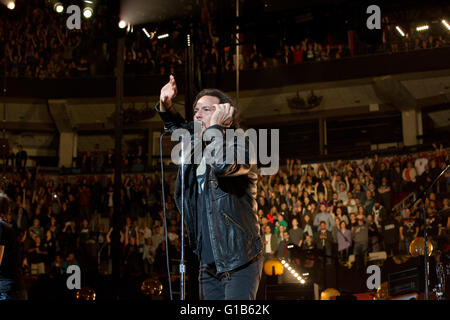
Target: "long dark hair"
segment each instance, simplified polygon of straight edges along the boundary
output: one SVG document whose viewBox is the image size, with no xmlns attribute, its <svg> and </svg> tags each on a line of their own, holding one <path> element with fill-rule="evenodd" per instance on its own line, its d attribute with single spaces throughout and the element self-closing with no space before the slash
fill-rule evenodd
<svg viewBox="0 0 450 320">
<path fill-rule="evenodd" d="M 204 96 L 211 96 L 216 97 L 219 99 L 219 103 L 221 104 L 228 103 L 232 106 L 233 106 L 235 110 L 232 123 L 230 127 L 230 129 L 235 129 L 239 128 L 238 111 L 238 110 L 233 100 L 229 97 L 222 91 L 218 89 L 211 88 L 205 89 L 204 89 L 198 93 L 194 101 L 193 105 L 194 109 L 199 99 Z"/>
</svg>

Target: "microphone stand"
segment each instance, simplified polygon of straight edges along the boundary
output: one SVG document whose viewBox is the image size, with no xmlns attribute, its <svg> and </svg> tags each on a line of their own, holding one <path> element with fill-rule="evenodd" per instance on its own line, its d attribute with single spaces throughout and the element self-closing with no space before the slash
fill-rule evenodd
<svg viewBox="0 0 450 320">
<path fill-rule="evenodd" d="M 422 199 L 423 205 L 423 209 L 424 235 L 424 266 L 425 282 L 424 286 L 425 300 L 429 300 L 429 272 L 428 257 L 427 234 L 427 230 L 426 221 L 427 215 L 425 205 L 425 200 L 431 191 L 433 186 L 436 184 L 441 177 L 449 168 L 450 164 L 448 164 L 445 169 L 441 171 L 441 172 L 434 180 L 431 184 L 418 195 L 418 199 Z"/>
<path fill-rule="evenodd" d="M 184 290 L 185 280 L 185 275 L 184 252 L 184 191 L 185 187 L 184 180 L 184 166 L 185 158 L 184 142 L 185 137 L 182 135 L 181 152 L 181 208 L 181 256 L 179 269 L 180 273 L 180 300 L 185 300 L 185 294 Z"/>
</svg>

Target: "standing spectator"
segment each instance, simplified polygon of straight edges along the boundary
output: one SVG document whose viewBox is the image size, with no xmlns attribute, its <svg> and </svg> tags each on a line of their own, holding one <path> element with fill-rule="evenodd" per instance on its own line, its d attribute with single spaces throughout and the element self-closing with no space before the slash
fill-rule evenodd
<svg viewBox="0 0 450 320">
<path fill-rule="evenodd" d="M 159 248 L 158 247 L 163 240 L 163 235 L 161 231 L 161 228 L 159 224 L 155 225 L 154 226 L 151 238 L 152 238 L 152 243 L 155 248 Z"/>
<path fill-rule="evenodd" d="M 380 230 L 382 221 L 386 218 L 387 214 L 387 210 L 381 203 L 379 199 L 375 200 L 374 205 L 372 209 L 369 213 L 373 215 L 373 220 L 379 230 Z"/>
<path fill-rule="evenodd" d="M 319 225 L 319 229 L 318 231 L 315 235 L 313 240 L 315 248 L 322 251 L 322 255 L 328 256 L 323 258 L 326 262 L 326 264 L 331 264 L 331 259 L 330 257 L 332 253 L 332 248 L 333 240 L 331 232 L 327 230 L 327 225 L 325 221 L 321 221 Z"/>
<path fill-rule="evenodd" d="M 343 265 L 347 262 L 349 254 L 349 250 L 352 244 L 352 236 L 351 231 L 347 229 L 345 221 L 341 221 L 339 226 L 340 228 L 337 235 L 338 249 L 338 255 L 340 260 Z"/>
<path fill-rule="evenodd" d="M 393 192 L 398 193 L 403 191 L 402 176 L 402 172 L 401 168 L 400 163 L 399 161 L 395 161 L 394 165 L 390 170 L 390 179 L 392 186 Z"/>
<path fill-rule="evenodd" d="M 367 214 L 371 213 L 374 206 L 375 200 L 373 197 L 372 191 L 368 190 L 366 192 L 366 197 L 364 201 L 362 203 L 365 213 L 366 214 Z"/>
<path fill-rule="evenodd" d="M 311 238 L 313 237 L 315 228 L 313 227 L 311 215 L 308 213 L 303 216 L 301 228 L 303 229 L 303 233 L 305 236 L 305 238 L 307 233 Z"/>
<path fill-rule="evenodd" d="M 331 231 L 334 224 L 333 218 L 330 214 L 330 213 L 326 211 L 326 207 L 323 203 L 321 206 L 320 204 L 320 212 L 315 216 L 313 225 L 318 229 L 320 229 L 320 222 L 323 221 L 326 223 L 326 229 L 329 231 Z"/>
<path fill-rule="evenodd" d="M 15 223 L 15 227 L 16 227 L 18 231 L 24 231 L 28 229 L 28 216 L 21 204 L 20 206 L 15 209 L 14 211 L 13 218 L 13 222 Z"/>
<path fill-rule="evenodd" d="M 350 192 L 347 193 L 347 199 L 349 199 L 345 202 L 343 202 L 343 205 L 346 206 L 348 215 L 349 214 L 351 213 L 355 213 L 357 212 L 357 208 L 356 199 L 353 198 L 353 194 Z M 348 225 L 348 220 L 347 223 Z"/>
<path fill-rule="evenodd" d="M 353 228 L 352 233 L 353 242 L 354 242 L 353 252 L 355 256 L 356 266 L 357 270 L 361 270 L 364 268 L 366 255 L 367 255 L 368 245 L 368 230 L 367 226 L 364 221 L 360 216 L 357 220 L 359 224 Z"/>
<path fill-rule="evenodd" d="M 367 217 L 368 236 L 369 238 L 369 252 L 375 252 L 380 251 L 379 242 L 380 239 L 379 234 L 379 228 L 375 222 L 372 214 L 368 214 Z"/>
<path fill-rule="evenodd" d="M 270 258 L 275 257 L 274 256 L 279 244 L 279 238 L 276 234 L 272 234 L 272 230 L 271 230 L 270 226 L 266 226 L 265 230 L 264 239 L 264 249 L 263 251 L 265 255 L 266 260 Z"/>
<path fill-rule="evenodd" d="M 285 230 L 288 226 L 287 222 L 284 219 L 284 215 L 280 213 L 278 213 L 277 216 L 277 222 L 276 220 L 275 225 L 274 234 L 282 236 L 279 233 L 279 229 L 282 225 L 283 226 Z"/>
<path fill-rule="evenodd" d="M 85 219 L 89 222 L 91 217 L 90 213 L 91 197 L 91 192 L 86 184 L 83 184 L 79 190 L 79 200 L 78 200 L 81 219 Z"/>
<path fill-rule="evenodd" d="M 407 254 L 409 253 L 409 246 L 412 241 L 418 236 L 419 231 L 419 227 L 417 222 L 415 216 L 411 214 L 410 210 L 405 210 L 405 218 L 401 222 L 399 229 L 400 240 L 402 241 L 401 245 L 402 253 Z"/>
<path fill-rule="evenodd" d="M 377 188 L 378 192 L 382 205 L 389 211 L 391 208 L 391 189 L 389 185 L 388 186 L 388 181 L 387 177 L 383 176 L 381 180 L 381 185 Z"/>
<path fill-rule="evenodd" d="M 18 145 L 18 151 L 16 154 L 15 158 L 16 164 L 16 168 L 17 172 L 22 173 L 23 173 L 26 167 L 26 164 L 28 156 L 26 151 L 24 150 L 22 145 Z"/>
<path fill-rule="evenodd" d="M 34 218 L 36 219 L 33 219 L 33 224 L 29 229 L 29 233 L 30 237 L 34 240 L 39 237 L 40 238 L 42 239 L 44 236 L 44 228 L 40 225 L 40 221 L 38 218 Z"/>
<path fill-rule="evenodd" d="M 143 246 L 142 255 L 144 271 L 145 275 L 152 275 L 153 271 L 153 266 L 155 258 L 155 254 L 156 252 L 155 248 L 152 244 L 152 240 L 151 237 L 147 237 L 149 238 L 145 238 L 145 242 Z"/>
<path fill-rule="evenodd" d="M 297 218 L 293 218 L 291 221 L 292 225 L 292 228 L 288 230 L 289 235 L 290 243 L 297 245 L 299 247 L 303 246 L 302 245 L 303 239 L 303 231 L 302 229 L 298 227 L 298 222 Z"/>
<path fill-rule="evenodd" d="M 283 258 L 290 259 L 290 252 L 287 247 L 287 246 L 289 242 L 289 233 L 285 230 L 283 226 L 280 226 L 280 231 L 279 244 L 276 252 L 276 256 L 279 258 Z"/>
<path fill-rule="evenodd" d="M 383 239 L 384 245 L 385 250 L 388 256 L 396 255 L 398 254 L 399 240 L 399 228 L 397 220 L 394 217 L 392 212 L 390 212 L 385 219 L 381 222 L 381 231 Z"/>
<path fill-rule="evenodd" d="M 92 154 L 93 164 L 93 169 L 94 173 L 100 173 L 103 165 L 103 158 L 102 153 L 101 153 L 99 144 L 97 143 L 95 146 L 94 150 Z"/>
<path fill-rule="evenodd" d="M 47 230 L 44 240 L 42 244 L 44 250 L 48 253 L 46 258 L 45 265 L 50 266 L 54 260 L 56 255 L 56 240 L 51 230 Z"/>
<path fill-rule="evenodd" d="M 134 276 L 138 275 L 139 272 L 141 259 L 139 259 L 139 252 L 137 244 L 136 239 L 135 237 L 128 238 L 126 232 L 125 234 L 125 241 L 124 256 L 125 274 L 129 276 Z"/>
<path fill-rule="evenodd" d="M 344 221 L 346 224 L 347 225 L 349 224 L 349 220 L 347 216 L 348 215 L 343 214 L 342 209 L 342 207 L 337 207 L 336 210 L 335 217 L 339 219 L 340 221 Z M 338 226 L 339 228 L 339 225 Z"/>
<path fill-rule="evenodd" d="M 411 192 L 415 191 L 416 182 L 416 178 L 417 174 L 416 170 L 413 165 L 412 161 L 408 161 L 407 163 L 407 167 L 402 171 L 402 176 L 403 180 L 406 184 L 406 191 Z"/>
<path fill-rule="evenodd" d="M 303 62 L 303 57 L 304 53 L 300 45 L 298 44 L 294 46 L 296 47 L 291 46 L 292 54 L 293 52 L 293 59 L 295 64 L 298 64 Z"/>
<path fill-rule="evenodd" d="M 37 275 L 44 274 L 45 272 L 45 263 L 47 259 L 48 252 L 41 242 L 41 238 L 37 236 L 34 240 L 34 246 L 33 246 L 29 249 L 28 250 L 28 260 L 31 265 L 31 274 L 33 275 Z"/>
<path fill-rule="evenodd" d="M 67 256 L 65 260 L 62 265 L 62 269 L 64 275 L 65 274 L 67 273 L 67 268 L 72 265 L 79 265 L 79 264 L 76 258 L 74 253 L 72 252 L 70 252 Z"/>
</svg>

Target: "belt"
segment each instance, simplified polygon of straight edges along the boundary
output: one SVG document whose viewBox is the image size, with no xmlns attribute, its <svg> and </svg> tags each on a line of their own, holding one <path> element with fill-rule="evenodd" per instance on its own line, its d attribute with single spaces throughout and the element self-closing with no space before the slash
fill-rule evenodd
<svg viewBox="0 0 450 320">
<path fill-rule="evenodd" d="M 223 273 L 219 276 L 220 280 L 227 279 L 229 279 L 231 275 L 232 274 L 240 270 L 244 269 L 261 258 L 262 256 L 261 252 L 260 254 L 257 255 L 248 262 L 245 264 L 235 269 Z"/>
</svg>

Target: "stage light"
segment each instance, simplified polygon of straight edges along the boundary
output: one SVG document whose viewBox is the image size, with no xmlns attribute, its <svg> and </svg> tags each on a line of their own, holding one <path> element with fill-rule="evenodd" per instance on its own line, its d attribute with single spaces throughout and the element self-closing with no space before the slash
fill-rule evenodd
<svg viewBox="0 0 450 320">
<path fill-rule="evenodd" d="M 284 270 L 283 264 L 276 258 L 271 258 L 273 259 L 268 259 L 264 264 L 264 270 L 265 274 L 269 276 L 282 275 Z"/>
<path fill-rule="evenodd" d="M 396 30 L 399 32 L 402 37 L 406 36 L 405 35 L 405 34 L 399 26 L 396 26 Z"/>
<path fill-rule="evenodd" d="M 424 25 L 422 26 L 418 26 L 416 29 L 416 31 L 421 31 L 428 30 L 429 28 L 429 26 L 428 25 Z"/>
<path fill-rule="evenodd" d="M 305 280 L 303 279 L 301 279 L 300 282 L 301 284 L 305 284 Z"/>
<path fill-rule="evenodd" d="M 15 2 L 13 1 L 9 1 L 7 4 L 7 8 L 11 10 L 14 10 L 15 6 Z"/>
<path fill-rule="evenodd" d="M 162 39 L 170 37 L 169 36 L 169 34 L 167 33 L 165 34 L 160 35 L 159 34 L 158 39 Z"/>
<path fill-rule="evenodd" d="M 87 19 L 91 18 L 93 14 L 93 9 L 91 7 L 87 7 L 83 9 L 83 16 Z"/>
<path fill-rule="evenodd" d="M 119 25 L 118 23 L 119 28 L 124 29 L 127 25 L 127 24 L 124 20 L 120 20 Z"/>
<path fill-rule="evenodd" d="M 449 30 L 450 30 L 450 26 L 448 22 L 444 19 L 441 21 L 444 26 Z"/>
<path fill-rule="evenodd" d="M 151 37 L 147 30 L 144 28 L 142 28 L 143 31 L 148 38 L 150 38 Z"/>
<path fill-rule="evenodd" d="M 57 2 L 56 4 L 55 2 L 54 9 L 57 13 L 62 13 L 64 11 L 64 7 L 62 3 L 61 2 Z"/>
<path fill-rule="evenodd" d="M 133 25 L 128 23 L 127 26 L 127 33 L 131 33 L 129 32 L 133 33 L 134 29 L 134 26 Z"/>
<path fill-rule="evenodd" d="M 85 3 L 89 4 L 93 4 L 93 1 L 88 0 L 84 0 Z"/>
<path fill-rule="evenodd" d="M 163 288 L 163 286 L 161 282 L 156 278 L 147 278 L 149 279 L 144 280 L 141 285 L 141 292 L 145 295 L 157 296 L 161 295 Z"/>
<path fill-rule="evenodd" d="M 281 260 L 281 262 L 283 265 L 287 263 L 286 262 L 285 260 Z"/>
</svg>

